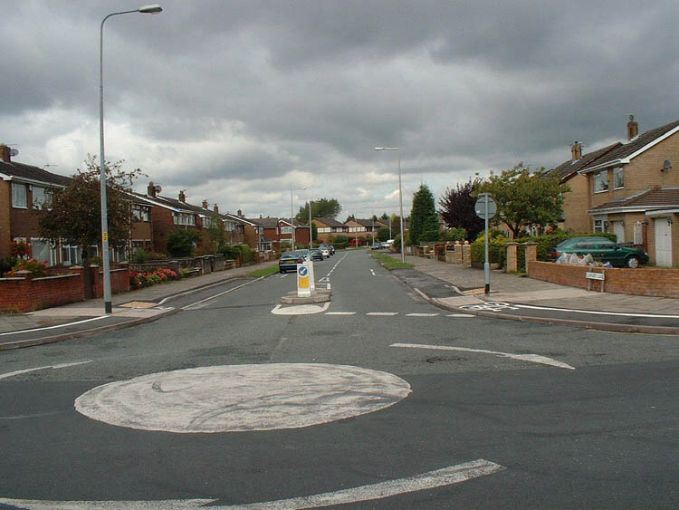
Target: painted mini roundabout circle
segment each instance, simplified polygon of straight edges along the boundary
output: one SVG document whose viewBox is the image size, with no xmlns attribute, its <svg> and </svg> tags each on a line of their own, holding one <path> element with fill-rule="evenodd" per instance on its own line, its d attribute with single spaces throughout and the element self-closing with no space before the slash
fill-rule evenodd
<svg viewBox="0 0 679 510">
<path fill-rule="evenodd" d="M 357 416 L 390 407 L 409 395 L 411 388 L 406 381 L 390 373 L 345 365 L 292 363 L 252 364 L 203 367 L 150 374 L 124 381 L 117 381 L 93 388 L 76 399 L 75 407 L 78 412 L 92 419 L 113 425 L 135 429 L 181 433 L 211 433 L 302 428 Z"/>
</svg>

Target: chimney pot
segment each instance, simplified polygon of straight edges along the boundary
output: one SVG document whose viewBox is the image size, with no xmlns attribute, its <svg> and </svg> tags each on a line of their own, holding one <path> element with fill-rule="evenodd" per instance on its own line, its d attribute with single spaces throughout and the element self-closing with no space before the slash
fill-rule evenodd
<svg viewBox="0 0 679 510">
<path fill-rule="evenodd" d="M 582 145 L 580 142 L 576 141 L 571 145 L 572 160 L 573 162 L 577 161 L 582 158 Z"/>
<path fill-rule="evenodd" d="M 217 204 L 215 202 L 213 209 L 214 213 L 219 214 L 219 209 Z"/>
<path fill-rule="evenodd" d="M 202 206 L 204 209 L 208 209 L 209 205 L 207 200 L 203 200 L 202 202 Z"/>
<path fill-rule="evenodd" d="M 184 189 L 179 191 L 178 200 L 181 202 L 186 203 L 186 197 Z"/>
<path fill-rule="evenodd" d="M 639 127 L 638 123 L 634 120 L 634 115 L 630 115 L 629 120 L 627 124 L 627 127 L 628 141 L 631 140 L 637 136 L 639 131 Z"/>
<path fill-rule="evenodd" d="M 147 195 L 154 198 L 156 197 L 156 192 L 155 187 L 153 181 L 149 182 L 147 189 Z"/>
</svg>

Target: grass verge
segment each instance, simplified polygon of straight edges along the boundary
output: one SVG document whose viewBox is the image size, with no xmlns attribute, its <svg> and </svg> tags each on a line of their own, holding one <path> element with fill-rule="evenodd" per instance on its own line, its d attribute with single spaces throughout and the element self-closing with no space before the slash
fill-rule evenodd
<svg viewBox="0 0 679 510">
<path fill-rule="evenodd" d="M 260 268 L 247 274 L 249 276 L 255 278 L 266 277 L 279 272 L 278 264 L 264 268 Z"/>
<path fill-rule="evenodd" d="M 377 260 L 380 264 L 388 270 L 403 269 L 412 269 L 415 265 L 408 263 L 403 263 L 398 259 L 392 256 L 383 253 L 377 252 L 372 252 L 371 254 L 373 258 Z"/>
</svg>

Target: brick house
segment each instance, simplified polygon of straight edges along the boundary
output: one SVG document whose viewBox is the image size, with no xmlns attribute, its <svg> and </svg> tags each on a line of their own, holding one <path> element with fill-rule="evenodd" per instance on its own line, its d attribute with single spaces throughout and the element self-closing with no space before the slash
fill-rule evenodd
<svg viewBox="0 0 679 510">
<path fill-rule="evenodd" d="M 564 230 L 579 233 L 591 232 L 592 222 L 588 211 L 591 206 L 591 195 L 587 177 L 578 172 L 584 168 L 599 161 L 610 151 L 620 146 L 620 141 L 593 152 L 582 154 L 582 144 L 576 140 L 571 146 L 571 158 L 550 171 L 549 174 L 558 173 L 561 183 L 569 185 L 570 191 L 564 195 L 562 222 L 558 226 Z"/>
<path fill-rule="evenodd" d="M 347 235 L 348 227 L 347 225 L 339 222 L 333 218 L 325 217 L 313 218 L 312 223 L 317 227 L 317 238 L 313 241 L 324 242 L 328 242 L 331 236 L 342 235 Z"/>
<path fill-rule="evenodd" d="M 70 178 L 53 173 L 37 167 L 12 161 L 12 153 L 8 146 L 0 143 L 0 258 L 11 257 L 13 242 L 24 242 L 30 247 L 32 257 L 52 265 L 61 264 L 69 265 L 80 262 L 80 251 L 77 246 L 71 246 L 64 243 L 53 244 L 40 236 L 38 223 L 42 206 L 50 203 L 50 195 L 53 189 L 68 186 Z"/>
<path fill-rule="evenodd" d="M 672 168 L 679 165 L 679 120 L 639 134 L 638 124 L 631 115 L 627 125 L 628 139 L 579 170 L 580 175 L 586 177 L 590 201 L 583 203 L 582 208 L 587 207 L 591 223 L 590 231 L 599 232 L 607 231 L 615 233 L 619 242 L 629 242 L 642 246 L 649 254 L 652 264 L 664 267 L 679 267 L 679 228 L 674 225 L 679 225 L 679 168 Z"/>
<path fill-rule="evenodd" d="M 295 221 L 291 222 L 287 219 L 271 217 L 261 217 L 247 220 L 259 227 L 260 236 L 259 251 L 265 251 L 270 250 L 283 251 L 290 248 L 293 242 L 297 245 L 308 245 L 309 241 L 309 230 L 307 225 L 300 225 Z"/>
</svg>

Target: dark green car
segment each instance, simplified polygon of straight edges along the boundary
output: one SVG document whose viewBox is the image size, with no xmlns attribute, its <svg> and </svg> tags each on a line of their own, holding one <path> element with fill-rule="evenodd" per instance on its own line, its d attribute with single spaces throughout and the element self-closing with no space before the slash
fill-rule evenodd
<svg viewBox="0 0 679 510">
<path fill-rule="evenodd" d="M 620 245 L 604 237 L 574 237 L 561 242 L 554 249 L 551 254 L 555 260 L 563 254 L 575 254 L 585 256 L 589 254 L 596 260 L 604 263 L 608 262 L 615 267 L 625 267 L 636 268 L 640 265 L 648 263 L 649 257 L 643 250 L 629 246 Z"/>
</svg>

